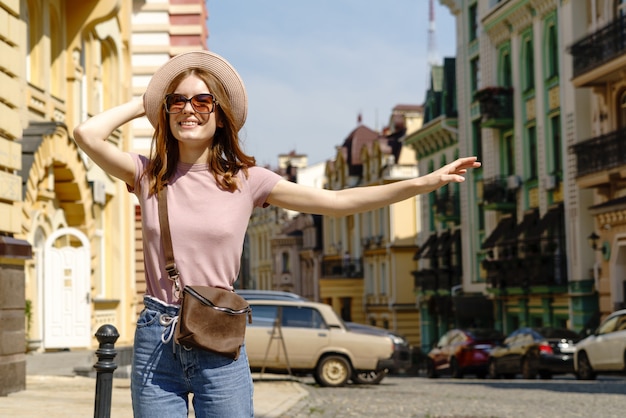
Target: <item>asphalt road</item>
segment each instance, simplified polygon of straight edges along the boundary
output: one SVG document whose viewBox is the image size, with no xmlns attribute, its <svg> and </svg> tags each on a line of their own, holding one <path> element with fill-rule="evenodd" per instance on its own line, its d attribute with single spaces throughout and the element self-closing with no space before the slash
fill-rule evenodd
<svg viewBox="0 0 626 418">
<path fill-rule="evenodd" d="M 388 377 L 378 386 L 362 386 L 352 385 L 341 388 L 322 388 L 315 385 L 312 379 L 306 378 L 300 380 L 309 393 L 281 417 L 289 418 L 312 417 L 376 417 L 380 418 L 399 417 L 453 417 L 457 418 L 482 417 L 592 417 L 605 418 L 626 416 L 626 377 L 601 377 L 596 381 L 580 381 L 567 377 L 532 381 L 520 379 L 506 380 L 428 378 L 422 377 Z"/>
</svg>

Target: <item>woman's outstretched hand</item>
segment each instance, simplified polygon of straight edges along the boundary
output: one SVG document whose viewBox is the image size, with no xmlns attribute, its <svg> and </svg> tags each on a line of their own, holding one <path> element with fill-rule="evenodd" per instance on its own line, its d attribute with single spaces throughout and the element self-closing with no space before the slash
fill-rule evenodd
<svg viewBox="0 0 626 418">
<path fill-rule="evenodd" d="M 424 176 L 423 179 L 430 186 L 434 189 L 441 187 L 449 183 L 454 182 L 459 183 L 464 181 L 465 179 L 464 175 L 467 173 L 468 169 L 479 168 L 481 164 L 474 155 L 471 157 L 466 157 L 460 158 Z"/>
</svg>

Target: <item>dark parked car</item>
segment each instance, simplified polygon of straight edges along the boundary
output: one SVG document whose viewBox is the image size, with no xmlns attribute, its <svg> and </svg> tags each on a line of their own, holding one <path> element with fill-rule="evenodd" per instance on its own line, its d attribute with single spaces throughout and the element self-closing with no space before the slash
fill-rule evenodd
<svg viewBox="0 0 626 418">
<path fill-rule="evenodd" d="M 345 321 L 345 325 L 350 331 L 369 334 L 380 335 L 388 335 L 392 340 L 394 345 L 393 362 L 393 366 L 387 371 L 392 374 L 399 374 L 407 372 L 411 368 L 412 364 L 411 347 L 407 340 L 402 336 L 387 329 L 368 325 Z M 362 381 L 356 383 L 378 383 L 382 378 L 377 382 L 378 377 L 371 376 L 368 378 L 364 376 L 360 376 Z"/>
<path fill-rule="evenodd" d="M 505 338 L 501 332 L 491 329 L 454 329 L 449 331 L 440 338 L 435 347 L 428 353 L 427 368 L 427 376 L 432 379 L 442 374 L 448 374 L 455 378 L 461 378 L 465 374 L 474 374 L 481 379 L 487 375 L 489 354 L 492 348 L 498 344 Z"/>
<path fill-rule="evenodd" d="M 297 294 L 290 292 L 274 290 L 243 289 L 235 289 L 235 292 L 247 300 L 307 300 L 307 299 Z"/>
<path fill-rule="evenodd" d="M 580 339 L 580 335 L 570 329 L 552 328 L 521 328 L 513 332 L 504 340 L 503 344 L 496 347 L 492 350 L 489 360 L 489 377 L 496 378 L 503 376 L 507 378 L 513 378 L 520 373 L 524 379 L 534 379 L 538 375 L 543 379 L 549 379 L 555 374 L 561 374 L 574 373 L 574 366 L 573 357 L 576 342 Z"/>
</svg>

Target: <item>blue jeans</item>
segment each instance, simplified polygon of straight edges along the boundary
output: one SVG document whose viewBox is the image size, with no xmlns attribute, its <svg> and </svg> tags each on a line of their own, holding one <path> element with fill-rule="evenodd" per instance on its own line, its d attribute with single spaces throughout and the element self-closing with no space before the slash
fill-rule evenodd
<svg viewBox="0 0 626 418">
<path fill-rule="evenodd" d="M 234 418 L 253 417 L 253 385 L 245 347 L 242 347 L 239 358 L 235 360 L 203 350 L 189 349 L 174 343 L 173 339 L 167 343 L 162 343 L 162 336 L 167 335 L 173 325 L 168 325 L 164 319 L 178 315 L 178 307 L 166 304 L 148 296 L 144 300 L 145 308 L 138 318 L 135 336 L 131 383 L 131 389 L 134 418 L 162 418 L 188 417 L 188 395 L 193 394 L 193 407 L 197 417 Z"/>
</svg>

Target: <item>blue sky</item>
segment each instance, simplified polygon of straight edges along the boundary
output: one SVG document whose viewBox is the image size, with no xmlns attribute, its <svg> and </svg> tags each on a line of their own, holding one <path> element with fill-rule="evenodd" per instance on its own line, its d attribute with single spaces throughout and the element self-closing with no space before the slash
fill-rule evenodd
<svg viewBox="0 0 626 418">
<path fill-rule="evenodd" d="M 276 166 L 279 154 L 293 151 L 308 155 L 309 165 L 335 158 L 335 150 L 357 125 L 357 115 L 362 114 L 364 125 L 379 130 L 387 124 L 392 108 L 397 104 L 423 104 L 428 80 L 428 0 L 391 0 L 387 1 L 331 0 L 306 1 L 300 0 L 207 0 L 208 11 L 209 49 L 230 61 L 242 76 L 249 95 L 248 119 L 241 133 L 243 146 L 246 152 L 256 157 L 258 164 Z M 435 1 L 436 45 L 439 58 L 455 55 L 455 21 L 449 10 Z"/>
</svg>

